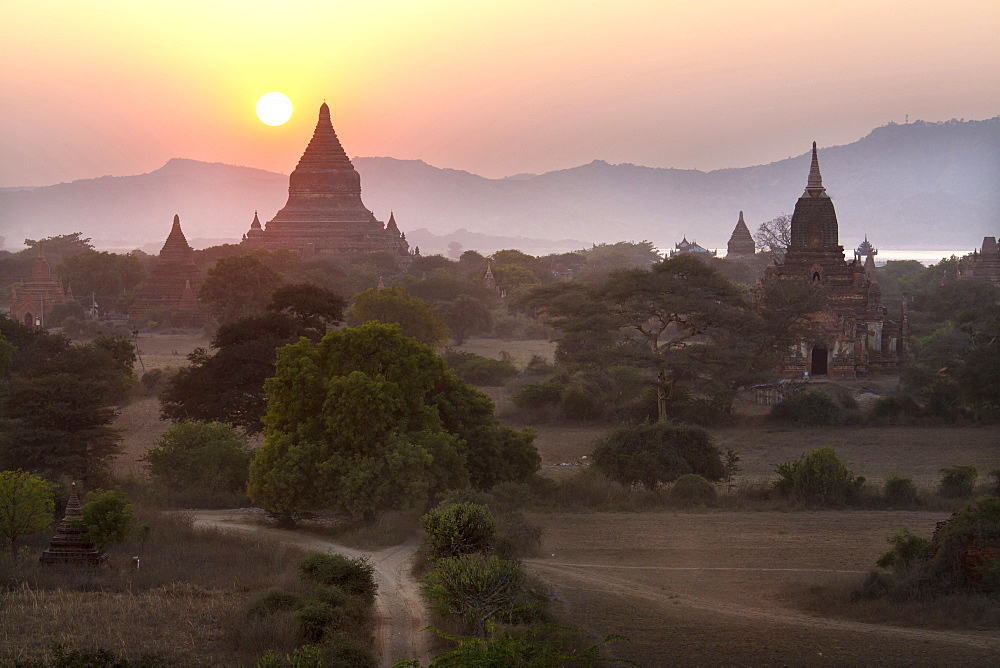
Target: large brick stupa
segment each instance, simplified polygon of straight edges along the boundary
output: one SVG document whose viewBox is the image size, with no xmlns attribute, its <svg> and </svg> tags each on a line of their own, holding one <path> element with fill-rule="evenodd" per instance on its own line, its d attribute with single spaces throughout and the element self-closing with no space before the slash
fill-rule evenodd
<svg viewBox="0 0 1000 668">
<path fill-rule="evenodd" d="M 262 228 L 256 214 L 249 230 L 244 236 L 242 243 L 246 248 L 291 249 L 300 251 L 304 257 L 327 255 L 339 256 L 362 253 L 390 253 L 404 263 L 410 259 L 409 245 L 392 218 L 387 227 L 367 209 L 361 199 L 361 179 L 342 146 L 332 126 L 329 107 L 323 102 L 314 133 L 297 166 L 290 176 L 288 200 L 282 209 Z"/>
</svg>

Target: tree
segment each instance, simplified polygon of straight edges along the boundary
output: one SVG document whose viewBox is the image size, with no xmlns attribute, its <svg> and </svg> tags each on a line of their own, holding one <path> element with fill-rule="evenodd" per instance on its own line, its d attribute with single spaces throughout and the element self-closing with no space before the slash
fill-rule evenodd
<svg viewBox="0 0 1000 668">
<path fill-rule="evenodd" d="M 260 314 L 264 311 L 272 295 L 282 282 L 282 277 L 278 272 L 265 264 L 254 256 L 244 255 L 220 258 L 209 271 L 199 289 L 199 299 L 220 323 L 230 323 L 242 318 Z"/>
<path fill-rule="evenodd" d="M 341 296 L 336 293 L 309 283 L 280 286 L 272 295 L 268 310 L 287 314 L 299 321 L 304 329 L 314 331 L 320 336 L 330 327 L 342 323 L 343 313 L 346 304 Z"/>
<path fill-rule="evenodd" d="M 82 297 L 88 305 L 92 294 L 103 310 L 111 308 L 124 311 L 136 290 L 146 277 L 146 271 L 143 262 L 138 257 L 94 250 L 87 250 L 65 257 L 56 269 L 56 273 L 73 288 L 74 293 Z"/>
<path fill-rule="evenodd" d="M 42 479 L 20 470 L 14 471 L 0 471 L 0 533 L 9 543 L 10 552 L 12 556 L 16 553 L 16 542 L 18 538 L 34 534 L 44 530 L 52 524 L 54 508 L 54 500 L 48 484 Z"/>
<path fill-rule="evenodd" d="M 492 319 L 489 309 L 480 301 L 466 295 L 460 295 L 454 300 L 440 305 L 444 318 L 449 330 L 452 334 L 457 345 L 462 345 L 471 334 L 489 330 Z"/>
<path fill-rule="evenodd" d="M 67 474 L 83 479 L 100 470 L 118 450 L 118 432 L 109 426 L 114 416 L 113 406 L 126 400 L 134 380 L 128 365 L 128 357 L 113 338 L 85 345 L 73 345 L 65 337 L 30 328 L 0 316 L 0 335 L 17 346 L 11 361 L 0 374 L 0 465 L 9 468 L 21 468 L 38 473 Z"/>
<path fill-rule="evenodd" d="M 252 452 L 244 436 L 227 425 L 216 422 L 195 422 L 181 421 L 168 428 L 154 446 L 148 450 L 143 459 L 152 477 L 172 491 L 182 493 L 198 490 L 206 492 L 209 498 L 214 501 L 240 494 L 245 490 Z"/>
<path fill-rule="evenodd" d="M 81 508 L 80 524 L 86 528 L 85 539 L 93 543 L 100 549 L 114 543 L 120 543 L 127 539 L 135 519 L 132 505 L 119 487 L 112 490 L 95 490 L 87 495 L 87 501 Z"/>
<path fill-rule="evenodd" d="M 297 341 L 302 335 L 319 339 L 322 332 L 309 326 L 311 319 L 301 320 L 282 312 L 271 311 L 261 315 L 244 318 L 221 326 L 211 343 L 212 353 L 200 347 L 188 356 L 189 366 L 180 370 L 160 396 L 162 416 L 166 419 L 212 421 L 221 422 L 251 433 L 258 432 L 264 427 L 261 421 L 266 408 L 264 381 L 275 374 L 276 348 Z"/>
<path fill-rule="evenodd" d="M 355 296 L 353 305 L 347 311 L 348 324 L 357 325 L 369 322 L 399 325 L 403 335 L 413 338 L 428 345 L 436 345 L 446 340 L 448 331 L 441 317 L 432 310 L 430 303 L 422 299 L 406 295 L 400 287 L 394 287 L 386 289 L 371 289 L 363 291 Z"/>
<path fill-rule="evenodd" d="M 513 443 L 515 462 L 525 458 L 516 452 L 521 443 L 506 433 L 494 421 L 490 399 L 459 382 L 431 348 L 401 334 L 398 327 L 369 323 L 359 327 L 329 332 L 318 344 L 305 339 L 280 350 L 275 376 L 267 382 L 268 410 L 265 419 L 265 441 L 252 460 L 248 489 L 253 500 L 288 521 L 301 511 L 325 506 L 369 520 L 385 510 L 417 506 L 448 490 L 468 485 L 467 461 L 491 468 L 500 477 L 514 468 L 497 460 L 494 450 L 481 448 L 472 435 L 494 431 L 497 444 Z"/>
<path fill-rule="evenodd" d="M 712 481 L 720 480 L 725 472 L 720 455 L 707 432 L 698 427 L 658 423 L 620 426 L 599 442 L 592 455 L 594 466 L 607 477 L 627 487 L 640 484 L 647 490 L 654 490 L 661 484 L 673 481 L 685 474 L 696 474 Z"/>
<path fill-rule="evenodd" d="M 517 562 L 477 553 L 471 553 L 439 560 L 425 580 L 425 591 L 428 598 L 435 602 L 439 613 L 459 615 L 463 620 L 469 632 L 478 637 L 485 637 L 487 624 L 493 619 L 511 615 L 520 605 L 524 592 L 524 574 Z"/>
<path fill-rule="evenodd" d="M 791 215 L 784 213 L 771 220 L 761 223 L 753 237 L 758 250 L 770 252 L 776 259 L 781 260 L 787 251 L 791 241 Z"/>
<path fill-rule="evenodd" d="M 697 258 L 681 255 L 658 264 L 650 270 L 638 269 L 613 272 L 605 281 L 593 284 L 563 283 L 534 290 L 518 303 L 541 315 L 564 334 L 557 347 L 557 360 L 583 366 L 625 364 L 651 370 L 656 391 L 659 420 L 668 419 L 669 404 L 678 397 L 684 384 L 712 372 L 700 360 L 704 340 L 724 331 L 740 318 L 746 307 L 745 299 L 738 289 Z"/>
</svg>

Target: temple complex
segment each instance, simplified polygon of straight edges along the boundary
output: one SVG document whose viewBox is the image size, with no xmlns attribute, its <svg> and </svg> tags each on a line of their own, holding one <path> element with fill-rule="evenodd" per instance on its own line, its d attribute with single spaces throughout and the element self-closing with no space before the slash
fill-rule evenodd
<svg viewBox="0 0 1000 668">
<path fill-rule="evenodd" d="M 33 264 L 31 276 L 11 286 L 10 317 L 28 326 L 46 326 L 46 321 L 55 305 L 65 304 L 68 300 L 61 283 L 52 276 L 51 268 L 44 255 L 42 244 L 38 245 L 38 255 Z"/>
<path fill-rule="evenodd" d="M 284 207 L 262 228 L 256 213 L 249 229 L 241 244 L 251 248 L 299 250 L 305 259 L 318 255 L 340 256 L 361 253 L 392 253 L 403 266 L 412 259 L 408 244 L 391 214 L 387 225 L 383 225 L 362 202 L 360 177 L 344 150 L 331 124 L 329 107 L 324 102 L 320 108 L 318 121 L 311 140 L 289 179 L 288 199 Z"/>
<path fill-rule="evenodd" d="M 858 377 L 879 370 L 893 370 L 908 357 L 909 337 L 905 295 L 899 322 L 889 320 L 882 304 L 873 257 L 876 252 L 870 244 L 862 245 L 868 256 L 863 264 L 859 252 L 851 262 L 845 261 L 844 250 L 839 243 L 838 223 L 833 203 L 823 186 L 814 142 L 810 170 L 805 191 L 796 203 L 791 222 L 791 241 L 783 262 L 768 267 L 764 280 L 791 280 L 808 282 L 824 289 L 827 299 L 826 309 L 815 316 L 820 332 L 816 340 L 801 342 L 790 350 L 782 362 L 782 372 L 788 377 L 801 376 L 805 373 L 843 377 Z"/>
<path fill-rule="evenodd" d="M 140 325 L 151 319 L 178 327 L 199 327 L 207 320 L 196 297 L 197 288 L 200 284 L 200 275 L 193 259 L 193 250 L 187 241 L 181 228 L 179 216 L 175 215 L 172 226 L 149 277 L 144 283 L 129 310 L 129 321 Z"/>
<path fill-rule="evenodd" d="M 996 237 L 988 236 L 983 239 L 982 247 L 963 257 L 959 264 L 957 276 L 958 280 L 964 280 L 988 282 L 1000 287 L 1000 246 L 997 242 Z"/>
<path fill-rule="evenodd" d="M 695 242 L 689 242 L 684 235 L 681 242 L 675 244 L 675 248 L 669 252 L 669 257 L 685 254 L 693 254 L 699 257 L 707 258 L 716 256 L 716 251 L 710 251 L 702 247 Z"/>
<path fill-rule="evenodd" d="M 75 483 L 72 483 L 71 490 L 64 517 L 58 526 L 49 546 L 40 557 L 40 562 L 44 564 L 61 564 L 98 565 L 107 559 L 107 554 L 99 550 L 91 542 L 86 540 L 83 535 L 87 530 L 78 524 L 81 517 L 81 506 L 77 493 Z"/>
<path fill-rule="evenodd" d="M 739 260 L 750 259 L 755 256 L 756 248 L 754 240 L 749 230 L 744 221 L 743 211 L 740 211 L 738 221 L 729 241 L 727 245 L 727 253 L 726 258 Z"/>
</svg>

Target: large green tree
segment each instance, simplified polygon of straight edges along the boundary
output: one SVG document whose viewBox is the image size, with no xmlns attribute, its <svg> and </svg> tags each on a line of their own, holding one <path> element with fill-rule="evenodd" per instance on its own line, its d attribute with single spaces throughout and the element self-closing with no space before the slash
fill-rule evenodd
<svg viewBox="0 0 1000 668">
<path fill-rule="evenodd" d="M 288 520 L 301 511 L 324 506 L 368 519 L 385 510 L 418 506 L 442 492 L 469 484 L 471 468 L 488 468 L 488 476 L 477 470 L 472 477 L 481 484 L 526 477 L 537 469 L 538 459 L 522 452 L 530 446 L 531 435 L 506 431 L 494 421 L 490 400 L 457 380 L 431 348 L 401 334 L 398 327 L 369 323 L 362 326 L 328 333 L 319 344 L 305 339 L 280 350 L 275 377 L 267 381 L 268 411 L 265 420 L 265 441 L 252 462 L 248 489 L 254 501 Z M 475 437 L 481 432 L 493 440 L 484 447 Z M 512 464 L 504 461 L 510 449 Z"/>
<path fill-rule="evenodd" d="M 245 436 L 227 425 L 216 422 L 181 421 L 168 428 L 153 447 L 149 449 L 143 459 L 152 478 L 171 491 L 186 496 L 196 493 L 214 503 L 238 496 L 245 490 L 252 453 Z"/>
</svg>

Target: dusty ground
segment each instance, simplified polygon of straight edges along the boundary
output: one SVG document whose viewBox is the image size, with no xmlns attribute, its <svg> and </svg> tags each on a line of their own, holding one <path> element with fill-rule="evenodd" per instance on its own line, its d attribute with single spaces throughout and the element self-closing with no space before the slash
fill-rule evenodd
<svg viewBox="0 0 1000 668">
<path fill-rule="evenodd" d="M 146 370 L 157 368 L 183 367 L 188 365 L 187 355 L 198 347 L 209 348 L 210 338 L 199 331 L 193 330 L 182 334 L 141 333 L 136 341 L 141 362 L 136 364 L 136 371 L 139 376 Z"/>
<path fill-rule="evenodd" d="M 622 632 L 632 640 L 614 653 L 649 666 L 684 665 L 999 665 L 1000 639 L 995 632 L 954 632 L 892 627 L 816 617 L 793 609 L 788 591 L 839 581 L 857 581 L 885 548 L 885 536 L 898 526 L 930 527 L 946 513 L 914 512 L 674 513 L 628 514 L 557 514 L 535 517 L 544 527 L 543 557 L 528 561 L 528 568 L 553 586 L 560 622 L 592 630 L 597 636 Z"/>
</svg>

